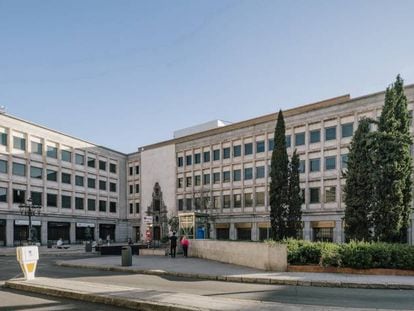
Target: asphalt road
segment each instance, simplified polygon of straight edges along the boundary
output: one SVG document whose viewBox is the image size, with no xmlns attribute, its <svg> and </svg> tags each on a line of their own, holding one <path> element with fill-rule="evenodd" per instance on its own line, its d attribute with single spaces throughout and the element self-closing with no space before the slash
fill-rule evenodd
<svg viewBox="0 0 414 311">
<path fill-rule="evenodd" d="M 361 289 L 341 288 L 286 286 L 238 283 L 234 283 L 161 276 L 145 275 L 62 267 L 55 266 L 53 261 L 65 259 L 61 257 L 45 257 L 40 260 L 37 272 L 38 276 L 58 278 L 63 280 L 67 278 L 84 281 L 136 287 L 157 290 L 183 292 L 207 296 L 277 302 L 287 304 L 320 306 L 322 308 L 332 307 L 353 308 L 359 309 L 364 308 L 398 310 L 414 310 L 414 291 L 404 290 Z M 0 282 L 21 275 L 19 267 L 14 257 L 0 257 Z M 7 293 L 3 290 L 0 294 L 0 307 L 3 303 L 2 297 Z M 34 295 L 26 299 L 38 299 Z M 116 308 L 98 310 L 121 310 Z M 63 305 L 70 302 L 61 300 Z M 68 309 L 58 309 L 61 310 L 71 310 L 69 305 Z M 55 310 L 46 308 L 42 310 Z M 25 309 L 12 309 L 16 311 Z M 81 307 L 85 309 L 83 302 Z M 75 257 L 64 257 L 70 259 Z M 0 310 L 8 310 L 2 308 Z"/>
</svg>

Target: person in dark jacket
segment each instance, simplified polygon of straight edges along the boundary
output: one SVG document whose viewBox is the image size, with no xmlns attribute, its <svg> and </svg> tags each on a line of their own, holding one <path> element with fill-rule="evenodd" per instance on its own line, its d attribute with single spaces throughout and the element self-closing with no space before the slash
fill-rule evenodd
<svg viewBox="0 0 414 311">
<path fill-rule="evenodd" d="M 173 232 L 172 236 L 168 239 L 170 239 L 170 254 L 172 258 L 175 258 L 176 256 L 177 238 L 176 233 L 177 232 Z"/>
</svg>

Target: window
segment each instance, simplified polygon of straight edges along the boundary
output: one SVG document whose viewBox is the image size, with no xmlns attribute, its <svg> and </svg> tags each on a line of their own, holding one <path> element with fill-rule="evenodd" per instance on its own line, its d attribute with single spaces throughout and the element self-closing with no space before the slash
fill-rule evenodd
<svg viewBox="0 0 414 311">
<path fill-rule="evenodd" d="M 273 151 L 274 147 L 274 139 L 272 138 L 270 139 L 268 139 L 268 151 Z"/>
<path fill-rule="evenodd" d="M 94 199 L 88 199 L 87 203 L 88 205 L 88 210 L 91 211 L 95 211 L 96 209 L 96 200 Z"/>
<path fill-rule="evenodd" d="M 88 167 L 95 168 L 96 168 L 96 162 L 95 158 L 89 157 L 87 159 L 87 163 Z"/>
<path fill-rule="evenodd" d="M 223 195 L 223 208 L 230 208 L 231 202 L 231 200 L 230 195 Z"/>
<path fill-rule="evenodd" d="M 7 137 L 8 137 L 7 133 L 0 133 L 0 144 L 6 146 L 7 146 Z"/>
<path fill-rule="evenodd" d="M 347 169 L 348 159 L 348 154 L 345 154 L 341 155 L 341 169 Z"/>
<path fill-rule="evenodd" d="M 336 187 L 334 186 L 326 186 L 325 189 L 325 203 L 334 202 L 336 201 Z"/>
<path fill-rule="evenodd" d="M 318 158 L 314 159 L 311 159 L 309 160 L 310 164 L 310 172 L 319 172 L 320 170 L 320 159 Z"/>
<path fill-rule="evenodd" d="M 0 173 L 5 173 L 5 175 L 8 171 L 8 162 L 5 160 L 0 160 Z"/>
<path fill-rule="evenodd" d="M 247 207 L 252 207 L 253 205 L 253 198 L 252 193 L 244 193 L 244 206 Z"/>
<path fill-rule="evenodd" d="M 285 136 L 285 140 L 286 148 L 292 147 L 291 146 L 291 135 L 287 135 Z"/>
<path fill-rule="evenodd" d="M 299 163 L 299 173 L 305 173 L 306 171 L 306 166 L 305 162 L 306 164 L 305 160 L 300 160 Z"/>
<path fill-rule="evenodd" d="M 61 179 L 62 177 L 61 182 L 63 183 L 70 184 L 71 182 L 71 174 L 65 173 L 62 172 Z"/>
<path fill-rule="evenodd" d="M 213 196 L 213 208 L 216 209 L 220 208 L 220 196 Z"/>
<path fill-rule="evenodd" d="M 131 167 L 133 166 L 129 167 L 129 175 L 132 176 L 133 174 L 133 167 Z"/>
<path fill-rule="evenodd" d="M 177 178 L 177 182 L 178 188 L 182 188 L 183 186 L 183 178 Z"/>
<path fill-rule="evenodd" d="M 47 157 L 53 158 L 57 159 L 57 151 L 58 151 L 56 147 L 51 146 L 47 146 L 47 154 L 46 152 Z"/>
<path fill-rule="evenodd" d="M 233 204 L 234 208 L 240 208 L 241 206 L 241 194 L 234 194 L 233 197 Z"/>
<path fill-rule="evenodd" d="M 132 214 L 133 214 L 133 203 L 130 203 L 129 206 L 129 213 Z"/>
<path fill-rule="evenodd" d="M 99 189 L 105 191 L 107 190 L 107 182 L 102 180 L 99 180 Z"/>
<path fill-rule="evenodd" d="M 310 201 L 311 205 L 313 203 L 320 203 L 320 188 L 311 188 L 309 189 L 310 191 Z"/>
<path fill-rule="evenodd" d="M 95 189 L 96 187 L 96 179 L 92 178 L 88 178 L 88 188 L 91 188 Z"/>
<path fill-rule="evenodd" d="M 330 157 L 325 157 L 325 170 L 332 170 L 336 169 L 336 156 L 328 156 Z"/>
<path fill-rule="evenodd" d="M 256 153 L 261 153 L 265 151 L 265 142 L 263 141 L 256 141 Z"/>
<path fill-rule="evenodd" d="M 237 146 L 233 146 L 233 157 L 240 157 L 241 155 L 241 145 L 235 145 Z"/>
<path fill-rule="evenodd" d="M 203 174 L 203 184 L 205 185 L 209 185 L 210 183 L 210 174 Z"/>
<path fill-rule="evenodd" d="M 47 169 L 47 179 L 48 181 L 52 181 L 57 182 L 57 171 L 49 169 Z"/>
<path fill-rule="evenodd" d="M 140 173 L 140 166 L 138 165 L 135 166 L 135 171 L 136 175 L 139 175 Z"/>
<path fill-rule="evenodd" d="M 216 172 L 214 173 L 213 174 L 213 183 L 215 184 L 219 184 L 220 182 L 220 172 Z"/>
<path fill-rule="evenodd" d="M 140 192 L 140 184 L 135 184 L 135 192 L 138 193 Z"/>
<path fill-rule="evenodd" d="M 190 176 L 191 177 L 186 177 L 186 187 L 191 187 L 192 185 L 192 177 Z"/>
<path fill-rule="evenodd" d="M 264 206 L 265 202 L 265 193 L 263 192 L 256 192 L 256 206 Z"/>
<path fill-rule="evenodd" d="M 200 186 L 201 184 L 201 175 L 195 175 L 194 178 L 194 182 L 195 186 Z"/>
<path fill-rule="evenodd" d="M 39 192 L 32 191 L 31 194 L 32 203 L 35 205 L 40 205 L 41 207 L 42 203 L 42 194 L 43 193 Z"/>
<path fill-rule="evenodd" d="M 140 213 L 140 203 L 138 202 L 136 202 L 135 205 L 136 212 L 137 214 Z"/>
<path fill-rule="evenodd" d="M 203 153 L 203 161 L 204 163 L 209 162 L 210 162 L 210 151 L 207 151 Z"/>
<path fill-rule="evenodd" d="M 133 194 L 133 190 L 134 190 L 132 183 L 130 186 L 129 184 L 129 194 Z"/>
<path fill-rule="evenodd" d="M 341 125 L 342 133 L 342 138 L 351 137 L 353 134 L 353 123 L 346 123 L 348 124 L 343 124 Z"/>
<path fill-rule="evenodd" d="M 230 172 L 231 171 L 224 171 L 223 174 L 223 182 L 226 183 L 230 182 L 231 177 Z"/>
<path fill-rule="evenodd" d="M 230 147 L 225 147 L 227 148 L 223 148 L 223 159 L 227 159 L 230 158 L 231 153 L 230 152 Z"/>
<path fill-rule="evenodd" d="M 258 166 L 260 167 L 256 167 L 256 179 L 264 178 L 265 176 L 265 167 L 263 166 Z"/>
<path fill-rule="evenodd" d="M 233 170 L 233 180 L 234 182 L 239 181 L 241 181 L 241 170 L 239 169 L 235 169 L 237 170 Z"/>
<path fill-rule="evenodd" d="M 117 191 L 116 188 L 117 184 L 115 183 L 110 182 L 110 192 L 116 192 Z"/>
<path fill-rule="evenodd" d="M 213 161 L 216 161 L 220 160 L 220 150 L 213 150 Z"/>
<path fill-rule="evenodd" d="M 183 157 L 178 157 L 177 159 L 177 163 L 178 167 L 183 167 Z M 133 173 L 129 174 L 132 175 L 132 174 Z"/>
<path fill-rule="evenodd" d="M 319 130 L 314 130 L 310 131 L 310 143 L 315 143 L 320 142 L 320 130 L 318 129 Z"/>
<path fill-rule="evenodd" d="M 75 197 L 75 209 L 78 210 L 83 210 L 84 208 L 84 198 L 79 197 Z"/>
<path fill-rule="evenodd" d="M 188 166 L 192 165 L 192 155 L 187 155 L 186 158 L 186 165 Z"/>
<path fill-rule="evenodd" d="M 116 202 L 109 202 L 109 212 L 112 213 L 116 213 Z"/>
<path fill-rule="evenodd" d="M 62 195 L 61 198 L 61 207 L 67 209 L 71 209 L 71 198 L 70 196 Z"/>
<path fill-rule="evenodd" d="M 31 144 L 31 152 L 34 154 L 42 155 L 43 153 L 43 145 L 41 143 L 35 142 L 32 141 Z"/>
<path fill-rule="evenodd" d="M 336 126 L 332 126 L 334 127 L 329 127 L 325 128 L 325 139 L 326 141 L 331 140 L 335 140 L 336 138 Z"/>
<path fill-rule="evenodd" d="M 57 195 L 55 194 L 47 193 L 47 206 L 52 207 L 57 207 Z M 69 197 L 68 197 L 69 199 L 71 198 Z"/>
<path fill-rule="evenodd" d="M 107 201 L 103 200 L 99 200 L 99 211 L 102 212 L 106 212 L 107 206 Z"/>
<path fill-rule="evenodd" d="M 100 160 L 99 161 L 99 169 L 105 171 L 106 171 L 106 163 L 107 165 L 106 161 Z"/>
<path fill-rule="evenodd" d="M 305 145 L 305 133 L 303 132 L 301 133 L 296 133 L 295 136 L 295 146 Z"/>
<path fill-rule="evenodd" d="M 253 147 L 252 143 L 247 143 L 245 144 L 244 145 L 244 153 L 245 157 L 247 155 L 251 155 L 253 152 Z"/>
<path fill-rule="evenodd" d="M 31 166 L 30 168 L 30 172 L 31 178 L 40 179 L 44 178 L 43 177 L 43 169 L 41 168 Z"/>
<path fill-rule="evenodd" d="M 84 185 L 84 178 L 85 177 L 81 176 L 76 175 L 75 178 L 75 185 L 78 186 L 83 187 Z"/>
<path fill-rule="evenodd" d="M 117 165 L 113 163 L 110 163 L 110 164 L 109 168 L 111 173 L 116 173 L 117 171 Z"/>
<path fill-rule="evenodd" d="M 61 150 L 61 160 L 67 162 L 71 162 L 72 153 L 69 151 L 65 150 Z"/>
<path fill-rule="evenodd" d="M 13 146 L 16 150 L 17 149 L 25 151 L 26 149 L 26 142 L 25 138 L 15 137 L 14 135 L 13 140 Z"/>
<path fill-rule="evenodd" d="M 183 199 L 178 199 L 178 209 L 179 211 L 183 211 L 183 208 L 184 204 Z"/>
<path fill-rule="evenodd" d="M 25 203 L 25 192 L 26 191 L 22 190 L 13 189 L 13 203 L 17 203 L 20 204 Z"/>
<path fill-rule="evenodd" d="M 196 164 L 200 164 L 201 162 L 201 155 L 200 153 L 196 153 L 195 155 L 194 153 L 194 163 Z"/>
<path fill-rule="evenodd" d="M 85 163 L 84 164 L 85 159 L 84 155 L 79 154 L 75 154 L 75 163 L 78 165 L 84 165 Z"/>
<path fill-rule="evenodd" d="M 186 208 L 187 210 L 191 210 L 192 208 L 192 200 L 191 198 L 187 198 L 186 201 Z"/>
<path fill-rule="evenodd" d="M 333 228 L 313 228 L 313 233 L 314 241 L 327 242 L 332 242 L 333 240 Z"/>
<path fill-rule="evenodd" d="M 252 168 L 245 168 L 244 171 L 244 180 L 251 180 L 253 177 L 253 172 Z"/>
<path fill-rule="evenodd" d="M 7 202 L 7 190 L 9 189 L 1 187 L 0 188 L 0 202 Z"/>
<path fill-rule="evenodd" d="M 12 170 L 13 175 L 22 176 L 26 176 L 26 165 L 24 164 L 17 163 L 13 163 Z"/>
</svg>

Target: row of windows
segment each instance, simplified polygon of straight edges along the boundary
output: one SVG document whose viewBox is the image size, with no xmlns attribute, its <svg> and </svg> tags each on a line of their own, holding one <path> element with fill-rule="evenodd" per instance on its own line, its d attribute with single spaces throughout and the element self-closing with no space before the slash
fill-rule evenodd
<svg viewBox="0 0 414 311">
<path fill-rule="evenodd" d="M 222 149 L 216 149 L 212 151 L 206 151 L 202 153 L 196 153 L 193 155 L 186 155 L 185 157 L 179 156 L 177 159 L 177 163 L 178 167 L 189 166 L 193 164 L 200 164 L 202 159 L 204 163 L 211 162 L 211 153 L 213 161 L 219 161 L 220 158 L 227 159 L 239 157 L 242 155 L 242 145 L 236 145 L 231 148 L 227 147 Z M 351 137 L 353 133 L 353 123 L 341 124 L 341 138 Z M 335 140 L 337 135 L 337 126 L 333 126 L 325 128 L 325 141 Z M 309 143 L 316 143 L 321 141 L 321 129 L 309 131 Z M 305 132 L 304 132 L 294 134 L 294 145 L 297 146 L 305 145 Z M 265 140 L 260 141 L 256 141 L 255 146 L 256 154 L 265 152 Z M 253 143 L 247 143 L 243 145 L 243 153 L 245 156 L 253 154 Z M 268 140 L 268 151 L 272 151 L 274 148 L 274 138 Z M 286 147 L 291 147 L 291 136 L 286 134 Z"/>
<path fill-rule="evenodd" d="M 135 174 L 138 175 L 140 174 L 140 167 L 138 164 L 136 167 L 135 165 Z M 131 177 L 134 173 L 134 167 L 132 166 L 130 166 L 129 169 L 129 174 Z"/>
<path fill-rule="evenodd" d="M 135 203 L 135 212 L 136 214 L 140 213 L 140 204 L 141 203 L 137 202 Z M 129 206 L 129 213 L 132 214 L 134 213 L 134 204 L 132 203 L 130 203 Z"/>
<path fill-rule="evenodd" d="M 91 157 L 87 157 L 87 165 L 92 168 L 96 168 L 96 162 L 98 162 L 98 166 L 100 170 L 107 171 L 107 162 L 102 160 L 96 161 L 96 159 Z M 26 149 L 26 140 L 27 139 L 13 136 L 13 148 L 25 151 Z M 31 144 L 31 152 L 34 154 L 43 155 L 43 145 L 44 144 L 32 141 Z M 46 145 L 46 156 L 51 158 L 58 159 L 58 147 L 50 146 Z M 72 162 L 73 156 L 71 151 L 65 150 L 61 150 L 61 154 L 60 159 L 66 162 Z M 75 153 L 75 164 L 80 165 L 85 165 L 85 156 L 80 154 Z M 1 145 L 7 145 L 7 133 L 1 133 L 0 140 Z M 117 165 L 113 163 L 109 163 L 109 170 L 112 174 L 117 172 Z"/>
<path fill-rule="evenodd" d="M 84 197 L 74 197 L 75 205 L 74 204 L 75 209 L 79 210 L 83 210 L 85 207 L 85 202 L 87 203 L 87 207 L 88 211 L 96 211 L 97 201 L 98 200 L 89 198 L 85 201 Z M 26 190 L 21 190 L 13 189 L 13 199 L 12 203 L 16 204 L 20 204 L 25 203 L 26 194 Z M 58 207 L 58 195 L 56 194 L 46 193 L 46 206 L 51 207 Z M 43 192 L 38 192 L 32 191 L 30 193 L 33 204 L 43 206 Z M 72 208 L 72 202 L 73 196 L 61 195 L 61 208 L 70 209 Z M 8 202 L 7 193 L 7 188 L 0 187 L 0 202 Z M 98 202 L 99 212 L 106 212 L 108 203 L 106 200 L 99 200 Z M 109 201 L 109 213 L 116 213 L 116 207 L 117 203 L 113 201 Z"/>
<path fill-rule="evenodd" d="M 324 158 L 324 165 L 325 163 L 324 169 L 325 171 L 332 170 L 336 170 L 336 164 L 337 156 L 328 156 Z M 322 159 L 318 158 L 312 158 L 314 159 L 309 159 L 309 172 L 319 172 L 321 167 L 320 163 Z M 348 154 L 344 154 L 341 157 L 340 169 L 347 169 Z M 300 160 L 299 171 L 301 173 L 305 173 L 306 169 L 305 160 Z"/>
<path fill-rule="evenodd" d="M 137 195 L 140 191 L 140 186 L 139 184 L 135 184 L 135 188 L 134 185 L 129 185 L 129 194 L 133 194 L 134 192 L 134 187 L 135 189 L 135 193 L 137 193 Z"/>
</svg>

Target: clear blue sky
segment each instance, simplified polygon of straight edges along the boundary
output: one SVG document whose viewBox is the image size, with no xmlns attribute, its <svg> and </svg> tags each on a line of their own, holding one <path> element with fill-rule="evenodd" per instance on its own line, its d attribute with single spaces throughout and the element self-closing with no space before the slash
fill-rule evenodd
<svg viewBox="0 0 414 311">
<path fill-rule="evenodd" d="M 0 0 L 0 105 L 6 106 L 8 113 L 101 145 L 126 153 L 135 151 L 138 147 L 172 138 L 172 131 L 215 119 L 235 122 L 316 101 L 349 93 L 354 97 L 382 90 L 400 73 L 408 85 L 414 82 L 414 0 L 385 1 L 351 1 L 203 0 L 128 1 L 80 0 L 39 1 Z"/>
</svg>

